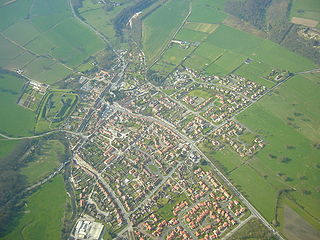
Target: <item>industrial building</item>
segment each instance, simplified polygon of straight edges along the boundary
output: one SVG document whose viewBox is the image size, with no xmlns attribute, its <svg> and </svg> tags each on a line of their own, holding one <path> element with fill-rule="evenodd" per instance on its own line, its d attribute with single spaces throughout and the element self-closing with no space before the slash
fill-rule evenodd
<svg viewBox="0 0 320 240">
<path fill-rule="evenodd" d="M 102 236 L 101 237 L 103 230 L 103 225 L 99 223 L 93 222 L 86 220 L 79 220 L 75 227 L 74 234 L 75 238 L 81 240 L 81 239 L 94 240 L 100 240 Z"/>
</svg>

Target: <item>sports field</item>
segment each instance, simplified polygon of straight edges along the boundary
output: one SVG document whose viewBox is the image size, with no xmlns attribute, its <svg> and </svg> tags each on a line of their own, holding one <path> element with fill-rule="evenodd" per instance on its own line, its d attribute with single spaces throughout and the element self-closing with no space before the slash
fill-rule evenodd
<svg viewBox="0 0 320 240">
<path fill-rule="evenodd" d="M 61 234 L 66 203 L 67 199 L 63 177 L 58 174 L 51 182 L 47 183 L 36 192 L 26 199 L 26 203 L 23 211 L 14 224 L 13 229 L 9 234 L 1 239 L 4 240 L 43 240 L 43 239 L 54 240 L 61 238 Z"/>
</svg>

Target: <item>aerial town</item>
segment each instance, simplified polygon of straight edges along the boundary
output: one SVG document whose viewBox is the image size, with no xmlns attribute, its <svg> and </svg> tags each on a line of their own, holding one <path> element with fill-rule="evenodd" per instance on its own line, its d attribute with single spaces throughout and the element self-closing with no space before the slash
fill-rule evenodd
<svg viewBox="0 0 320 240">
<path fill-rule="evenodd" d="M 160 86 L 144 79 L 144 53 L 134 55 L 127 52 L 121 52 L 117 65 L 110 71 L 101 70 L 89 76 L 79 76 L 75 78 L 80 84 L 82 100 L 68 119 L 63 123 L 64 128 L 82 133 L 78 136 L 72 135 L 68 136 L 73 154 L 73 165 L 70 179 L 76 192 L 77 205 L 81 210 L 81 216 L 71 235 L 75 239 L 95 239 L 87 237 L 93 234 L 90 226 L 101 222 L 106 228 L 94 227 L 95 231 L 116 233 L 119 239 L 125 239 L 132 234 L 138 239 L 219 239 L 237 230 L 255 215 L 252 211 L 252 207 L 203 153 L 201 146 L 216 151 L 226 148 L 230 148 L 241 157 L 253 156 L 267 144 L 261 136 L 242 125 L 233 118 L 268 92 L 268 88 L 236 75 L 229 75 L 225 77 L 207 75 L 185 67 L 179 67 L 165 79 L 165 83 Z M 287 72 L 275 70 L 266 77 L 276 81 L 281 81 Z M 131 69 L 139 70 L 140 75 L 132 74 Z"/>
</svg>

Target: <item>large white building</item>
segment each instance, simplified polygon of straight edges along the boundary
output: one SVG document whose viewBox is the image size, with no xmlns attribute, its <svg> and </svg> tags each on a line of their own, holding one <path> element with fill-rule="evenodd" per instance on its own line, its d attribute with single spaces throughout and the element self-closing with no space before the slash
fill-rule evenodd
<svg viewBox="0 0 320 240">
<path fill-rule="evenodd" d="M 85 220 L 79 220 L 75 228 L 74 233 L 75 238 L 81 240 L 79 239 L 96 240 L 100 240 L 102 236 L 101 235 L 103 231 L 103 227 L 104 227 L 102 224 Z"/>
</svg>

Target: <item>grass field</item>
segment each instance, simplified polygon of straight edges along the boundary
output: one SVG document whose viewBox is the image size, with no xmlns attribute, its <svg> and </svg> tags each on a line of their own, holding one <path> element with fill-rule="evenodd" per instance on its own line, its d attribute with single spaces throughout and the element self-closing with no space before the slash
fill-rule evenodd
<svg viewBox="0 0 320 240">
<path fill-rule="evenodd" d="M 7 156 L 14 151 L 17 146 L 20 142 L 19 140 L 10 140 L 0 139 L 0 159 L 2 159 Z M 1 162 L 0 164 L 1 166 Z"/>
<path fill-rule="evenodd" d="M 208 37 L 207 42 L 220 48 L 228 50 L 232 52 L 243 56 L 247 58 L 249 57 L 253 59 L 273 67 L 275 68 L 288 70 L 292 72 L 297 72 L 312 69 L 318 67 L 312 61 L 307 59 L 284 48 L 268 40 L 262 39 L 241 31 L 222 25 L 215 31 L 215 32 Z"/>
<path fill-rule="evenodd" d="M 296 189 L 290 193 L 296 203 L 303 207 L 305 211 L 318 219 L 320 218 L 320 210 L 318 202 L 320 195 L 318 190 L 320 158 L 320 151 L 317 147 L 320 141 L 319 96 L 319 80 L 318 76 L 311 75 L 306 77 L 297 76 L 291 79 L 271 96 L 265 97 L 261 102 L 256 104 L 246 111 L 241 114 L 238 119 L 252 130 L 262 135 L 268 143 L 266 147 L 262 150 L 250 161 L 250 165 L 261 175 L 256 177 L 264 180 L 279 189 Z M 245 184 L 243 187 L 250 197 L 257 196 L 257 192 L 247 192 L 248 188 Z M 261 194 L 267 190 L 261 190 Z M 274 191 L 270 190 L 270 194 Z"/>
<path fill-rule="evenodd" d="M 50 182 L 46 184 L 36 192 L 26 199 L 26 204 L 23 212 L 16 222 L 12 232 L 6 236 L 1 240 L 44 240 L 42 239 L 53 240 L 60 239 L 64 215 L 64 211 L 66 203 L 66 195 L 63 177 L 59 174 Z"/>
<path fill-rule="evenodd" d="M 172 36 L 182 23 L 184 19 L 188 12 L 189 6 L 189 0 L 183 0 L 177 1 L 171 0 L 169 1 L 143 20 L 143 48 L 147 57 L 150 61 L 154 60 L 166 43 L 171 40 Z"/>
<path fill-rule="evenodd" d="M 231 52 L 226 52 L 216 61 L 210 65 L 208 67 L 207 72 L 209 72 L 211 74 L 222 75 L 226 75 L 230 73 L 238 67 L 245 61 L 245 57 L 235 53 Z"/>
<path fill-rule="evenodd" d="M 272 73 L 273 68 L 261 62 L 255 61 L 254 61 L 249 64 L 244 64 L 234 73 L 240 75 L 248 79 L 256 82 L 267 87 L 271 87 L 275 84 L 274 83 L 263 78 L 264 77 L 266 77 L 271 71 Z"/>
<path fill-rule="evenodd" d="M 170 195 L 174 198 L 169 203 L 167 198 L 164 198 L 158 201 L 164 200 L 162 201 L 162 205 L 164 205 L 155 212 L 160 215 L 163 218 L 168 221 L 175 217 L 174 216 L 172 212 L 173 208 L 175 207 L 177 203 L 179 203 L 183 201 L 188 201 L 188 198 L 185 193 L 183 193 L 178 196 L 174 195 L 176 194 L 172 194 Z"/>
<path fill-rule="evenodd" d="M 293 0 L 291 11 L 291 17 L 297 17 L 311 19 L 318 21 L 320 21 L 320 2 L 317 0 Z"/>
<path fill-rule="evenodd" d="M 192 22 L 187 22 L 184 27 L 187 29 L 188 29 L 200 32 L 207 33 L 211 34 L 212 33 L 217 29 L 219 25 L 217 24 L 200 23 Z"/>
<path fill-rule="evenodd" d="M 160 61 L 160 62 L 164 62 L 171 63 L 175 65 L 178 65 L 187 55 L 191 53 L 191 51 L 195 48 L 191 47 L 187 48 L 189 49 L 184 49 L 177 46 L 178 45 L 174 45 L 168 49 L 162 57 Z"/>
<path fill-rule="evenodd" d="M 263 178 L 253 169 L 249 166 L 243 165 L 237 169 L 232 172 L 229 176 L 238 189 L 239 189 L 258 210 L 260 212 L 261 212 L 266 219 L 271 222 L 274 218 L 275 214 L 277 197 L 278 192 L 276 188 L 275 188 Z"/>
<path fill-rule="evenodd" d="M 23 69 L 25 73 L 28 77 L 38 81 L 51 84 L 62 79 L 71 73 L 71 69 L 81 64 L 84 60 L 104 47 L 103 41 L 91 30 L 86 27 L 73 17 L 68 2 L 63 0 L 51 1 L 47 0 L 43 1 L 38 0 L 32 1 L 28 0 L 26 1 L 16 1 L 10 4 L 0 8 L 0 31 L 3 36 L 0 36 L 0 49 L 1 53 L 0 62 L 0 67 L 12 70 L 19 68 Z"/>
<path fill-rule="evenodd" d="M 225 1 L 223 0 L 214 1 L 206 0 L 196 0 L 192 1 L 192 12 L 189 18 L 188 17 L 188 21 L 194 22 L 207 23 L 211 23 L 215 24 L 216 23 L 220 23 L 225 19 L 227 15 L 223 12 L 224 6 Z"/>
<path fill-rule="evenodd" d="M 201 143 L 199 146 L 200 150 L 205 153 L 207 157 L 214 161 L 214 164 L 220 167 L 226 174 L 230 174 L 233 170 L 237 168 L 243 163 L 244 159 L 239 156 L 236 152 L 229 148 L 224 149 L 220 151 L 214 151 L 211 149 L 212 145 L 211 143 Z"/>
<path fill-rule="evenodd" d="M 35 114 L 31 111 L 20 106 L 17 103 L 21 90 L 24 84 L 23 80 L 13 76 L 5 74 L 0 74 L 0 107 L 1 111 L 0 124 L 0 132 L 7 135 L 12 136 L 25 136 L 32 135 L 34 131 L 35 123 Z"/>
<path fill-rule="evenodd" d="M 25 175 L 29 186 L 36 182 L 49 175 L 53 170 L 59 166 L 63 156 L 65 148 L 63 144 L 57 140 L 46 140 L 48 141 L 43 141 L 39 147 L 39 149 L 33 158 L 32 161 L 27 163 L 27 166 L 21 169 L 21 174 Z"/>
</svg>

